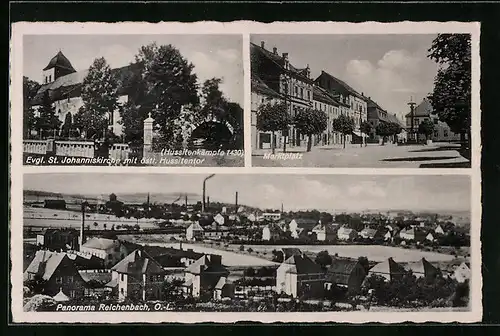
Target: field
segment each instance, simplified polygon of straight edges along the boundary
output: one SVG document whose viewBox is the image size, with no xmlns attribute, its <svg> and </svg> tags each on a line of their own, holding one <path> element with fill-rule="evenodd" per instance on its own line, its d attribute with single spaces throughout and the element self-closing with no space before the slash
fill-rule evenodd
<svg viewBox="0 0 500 336">
<path fill-rule="evenodd" d="M 372 245 L 289 245 L 285 246 L 265 245 L 244 245 L 246 249 L 251 248 L 255 251 L 270 253 L 273 249 L 288 248 L 297 248 L 305 252 L 317 253 L 326 250 L 332 255 L 338 254 L 340 257 L 355 258 L 363 256 L 372 261 L 381 262 L 391 257 L 397 262 L 408 262 L 417 261 L 424 257 L 431 262 L 435 262 L 450 261 L 454 259 L 454 256 L 440 253 L 423 251 L 411 249 L 406 249 L 395 247 Z M 239 247 L 239 245 L 232 245 L 231 247 L 235 249 Z"/>
<path fill-rule="evenodd" d="M 26 227 L 30 226 L 35 227 L 68 228 L 79 228 L 81 225 L 82 217 L 81 213 L 72 211 L 30 207 L 24 207 L 23 214 L 23 226 Z M 87 213 L 85 220 L 85 225 L 90 225 L 92 229 L 104 229 L 104 224 L 106 224 L 106 228 L 110 229 L 112 225 L 121 225 L 125 224 L 132 225 L 138 224 L 142 228 L 154 228 L 156 220 L 144 219 L 137 220 L 133 218 L 128 219 L 124 218 L 118 218 L 114 215 Z M 93 224 L 97 222 L 97 226 Z"/>
</svg>

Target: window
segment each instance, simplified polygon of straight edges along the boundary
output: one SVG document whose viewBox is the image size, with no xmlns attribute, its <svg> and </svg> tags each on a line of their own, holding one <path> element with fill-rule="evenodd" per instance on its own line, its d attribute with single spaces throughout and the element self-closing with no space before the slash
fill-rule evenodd
<svg viewBox="0 0 500 336">
<path fill-rule="evenodd" d="M 311 100 L 310 97 L 310 92 L 308 89 L 307 94 L 307 99 L 310 100 Z"/>
<path fill-rule="evenodd" d="M 51 76 L 50 74 L 49 76 L 49 82 L 51 82 L 52 81 Z"/>
<path fill-rule="evenodd" d="M 438 131 L 436 129 L 434 132 L 434 137 L 436 137 L 436 139 L 439 135 Z"/>
<path fill-rule="evenodd" d="M 434 119 L 433 121 L 435 126 L 436 125 L 438 124 L 438 119 Z"/>
<path fill-rule="evenodd" d="M 302 98 L 304 98 L 303 92 L 303 88 L 300 88 L 300 98 L 304 99 Z"/>
<path fill-rule="evenodd" d="M 56 276 L 55 281 L 57 284 L 62 284 L 63 280 L 63 278 L 61 277 L 57 277 Z"/>
<path fill-rule="evenodd" d="M 75 298 L 76 296 L 76 291 L 75 290 L 71 290 L 70 293 L 69 292 L 71 298 Z"/>
<path fill-rule="evenodd" d="M 120 280 L 123 281 L 124 281 L 124 274 L 120 274 Z"/>
<path fill-rule="evenodd" d="M 74 279 L 73 276 L 68 276 L 67 278 L 67 282 L 70 283 L 72 283 Z"/>
<path fill-rule="evenodd" d="M 315 109 L 317 109 L 317 103 L 316 102 L 314 103 Z"/>
<path fill-rule="evenodd" d="M 70 96 L 68 95 L 67 100 L 68 104 L 70 101 Z"/>
<path fill-rule="evenodd" d="M 448 137 L 448 131 L 446 130 L 444 130 L 444 137 Z"/>
<path fill-rule="evenodd" d="M 122 287 L 120 290 L 121 294 L 124 294 L 124 289 Z"/>
<path fill-rule="evenodd" d="M 298 96 L 298 88 L 296 85 L 294 88 L 294 92 L 295 96 Z"/>
<path fill-rule="evenodd" d="M 112 259 L 113 255 L 112 254 L 108 254 L 108 259 Z"/>
</svg>

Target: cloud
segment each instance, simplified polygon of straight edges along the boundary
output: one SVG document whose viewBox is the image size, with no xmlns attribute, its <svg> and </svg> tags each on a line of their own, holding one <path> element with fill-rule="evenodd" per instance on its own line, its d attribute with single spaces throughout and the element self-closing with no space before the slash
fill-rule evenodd
<svg viewBox="0 0 500 336">
<path fill-rule="evenodd" d="M 396 113 L 401 116 L 405 114 L 407 108 L 406 104 L 411 96 L 422 98 L 430 91 L 429 83 L 428 79 L 423 79 L 420 73 L 423 66 L 423 62 L 428 62 L 425 56 L 413 54 L 405 50 L 390 50 L 383 55 L 378 61 L 374 62 L 361 59 L 354 59 L 347 62 L 346 67 L 346 80 L 359 90 L 376 101 L 380 105 L 390 113 Z"/>
<path fill-rule="evenodd" d="M 95 57 L 104 57 L 108 63 L 112 68 L 116 68 L 128 65 L 133 61 L 134 61 L 135 55 L 139 51 L 117 44 L 105 46 L 100 48 Z"/>
</svg>

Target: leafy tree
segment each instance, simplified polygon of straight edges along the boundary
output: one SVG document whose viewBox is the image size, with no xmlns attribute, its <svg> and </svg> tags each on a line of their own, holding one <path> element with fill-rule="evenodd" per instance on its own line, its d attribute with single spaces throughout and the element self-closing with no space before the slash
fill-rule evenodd
<svg viewBox="0 0 500 336">
<path fill-rule="evenodd" d="M 273 155 L 275 152 L 275 145 L 274 136 L 275 132 L 283 131 L 287 130 L 288 126 L 291 122 L 285 103 L 282 102 L 273 104 L 269 103 L 265 104 L 259 106 L 257 113 L 256 127 L 259 131 L 266 132 L 271 132 L 272 137 L 271 146 Z M 286 145 L 285 143 L 283 151 L 286 152 Z"/>
<path fill-rule="evenodd" d="M 118 108 L 118 83 L 105 59 L 101 57 L 95 59 L 89 69 L 87 74 L 82 83 L 82 91 L 81 96 L 83 101 L 83 105 L 75 115 L 74 122 L 79 129 L 84 132 L 87 139 L 96 139 L 108 136 L 107 132 L 108 124 L 113 112 Z"/>
<path fill-rule="evenodd" d="M 393 138 L 393 140 L 395 143 L 397 139 L 397 135 L 401 133 L 402 129 L 402 128 L 398 123 L 392 122 L 390 123 L 389 124 L 389 130 L 390 136 L 394 137 Z"/>
<path fill-rule="evenodd" d="M 333 222 L 333 218 L 332 214 L 326 212 L 322 212 L 320 215 L 320 219 L 322 223 L 326 224 L 327 223 L 331 223 Z"/>
<path fill-rule="evenodd" d="M 376 133 L 377 135 L 382 137 L 382 145 L 384 145 L 387 139 L 387 137 L 392 135 L 393 130 L 390 123 L 382 122 L 383 123 L 379 123 L 376 127 Z"/>
<path fill-rule="evenodd" d="M 178 139 L 174 139 L 174 122 L 180 114 L 182 105 L 198 105 L 199 99 L 197 92 L 197 76 L 193 73 L 194 65 L 190 63 L 181 55 L 180 51 L 170 44 L 158 46 L 155 42 L 141 47 L 135 59 L 139 69 L 141 83 L 137 85 L 143 92 L 137 96 L 141 99 L 134 102 L 134 107 L 145 107 L 151 111 L 157 127 L 158 136 L 153 144 L 155 148 L 169 148 L 176 145 Z M 129 126 L 125 124 L 125 130 L 130 130 Z M 144 114 L 144 109 L 139 109 L 143 112 L 138 114 Z"/>
<path fill-rule="evenodd" d="M 40 276 L 41 275 L 36 274 L 33 279 L 26 281 L 25 284 L 30 290 L 32 294 L 43 294 L 45 289 L 46 284 L 47 286 L 47 281 Z"/>
<path fill-rule="evenodd" d="M 326 268 L 327 266 L 332 264 L 332 258 L 328 252 L 328 251 L 325 250 L 318 253 L 315 259 L 315 262 L 323 268 Z"/>
<path fill-rule="evenodd" d="M 337 118 L 333 120 L 332 125 L 332 129 L 342 134 L 343 138 L 343 146 L 345 149 L 346 141 L 346 136 L 354 131 L 355 126 L 354 124 L 354 120 L 351 118 L 347 116 L 342 114 Z"/>
<path fill-rule="evenodd" d="M 39 109 L 39 116 L 36 120 L 36 127 L 39 131 L 41 139 L 42 138 L 46 137 L 58 130 L 61 124 L 61 122 L 56 114 L 55 108 L 52 103 L 49 92 L 50 91 L 46 90 L 43 95 L 42 105 Z"/>
<path fill-rule="evenodd" d="M 301 134 L 308 135 L 307 152 L 311 151 L 312 143 L 312 137 L 313 135 L 322 133 L 327 127 L 327 116 L 325 112 L 317 110 L 311 109 L 305 109 L 299 111 L 296 115 L 294 121 L 295 126 L 299 130 Z"/>
<path fill-rule="evenodd" d="M 23 135 L 25 138 L 29 138 L 32 130 L 35 126 L 36 120 L 34 110 L 31 104 L 32 100 L 34 99 L 41 85 L 38 82 L 31 80 L 27 77 L 23 76 Z"/>
<path fill-rule="evenodd" d="M 250 277 L 254 277 L 256 274 L 256 272 L 254 268 L 250 267 L 249 266 L 246 270 L 245 268 L 244 275 Z"/>
<path fill-rule="evenodd" d="M 423 122 L 419 124 L 418 131 L 421 134 L 425 135 L 426 139 L 427 141 L 430 135 L 431 137 L 434 131 L 434 123 L 430 120 L 424 120 Z"/>
<path fill-rule="evenodd" d="M 371 124 L 369 122 L 365 121 L 363 121 L 360 126 L 360 128 L 361 132 L 369 136 L 371 133 L 373 128 Z M 367 145 L 366 140 L 365 138 L 365 146 Z M 361 145 L 362 147 L 362 144 Z"/>
<path fill-rule="evenodd" d="M 178 279 L 174 279 L 172 280 L 165 280 L 162 284 L 162 289 L 163 299 L 167 301 L 175 301 L 181 298 L 182 296 L 181 290 L 183 282 L 182 280 Z"/>
<path fill-rule="evenodd" d="M 365 274 L 368 274 L 370 267 L 370 265 L 367 257 L 360 257 L 359 256 L 358 261 L 362 267 L 363 265 L 364 271 L 365 269 Z"/>
<path fill-rule="evenodd" d="M 65 120 L 63 126 L 62 124 L 61 137 L 66 138 L 67 138 L 71 137 L 72 133 L 73 125 L 72 113 L 68 112 L 65 117 Z"/>
<path fill-rule="evenodd" d="M 461 134 L 462 145 L 467 146 L 465 139 L 465 134 L 469 134 L 468 139 L 470 143 L 471 115 L 471 34 L 439 34 L 434 40 L 429 50 L 428 57 L 440 65 L 434 83 L 434 88 L 429 98 L 433 108 L 437 113 L 441 121 L 445 121 L 453 132 Z"/>
</svg>

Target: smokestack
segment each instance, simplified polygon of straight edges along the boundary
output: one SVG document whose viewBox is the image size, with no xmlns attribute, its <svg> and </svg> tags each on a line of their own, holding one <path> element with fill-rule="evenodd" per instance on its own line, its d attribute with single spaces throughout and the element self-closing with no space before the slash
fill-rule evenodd
<svg viewBox="0 0 500 336">
<path fill-rule="evenodd" d="M 265 41 L 261 41 L 261 48 L 265 49 Z"/>
<path fill-rule="evenodd" d="M 236 191 L 235 194 L 235 213 L 237 213 L 238 209 L 238 191 Z"/>
<path fill-rule="evenodd" d="M 183 250 L 182 241 L 180 241 L 180 244 L 179 249 L 182 250 Z"/>
<path fill-rule="evenodd" d="M 86 206 L 87 202 L 85 200 L 81 205 L 82 221 L 80 230 L 79 245 L 79 249 L 81 252 L 81 248 L 85 242 L 85 214 Z"/>
<path fill-rule="evenodd" d="M 202 212 L 205 212 L 206 204 L 206 181 L 215 176 L 215 174 L 211 174 L 203 180 L 202 199 Z"/>
<path fill-rule="evenodd" d="M 277 55 L 279 53 L 277 51 L 277 47 L 273 47 L 273 54 Z"/>
<path fill-rule="evenodd" d="M 207 205 L 205 206 L 209 207 L 210 205 L 210 198 L 211 197 L 207 196 Z"/>
<path fill-rule="evenodd" d="M 281 213 L 285 212 L 284 211 L 284 207 L 282 202 L 281 204 Z"/>
<path fill-rule="evenodd" d="M 188 197 L 186 193 L 185 198 L 185 205 L 187 211 L 188 205 Z"/>
</svg>

